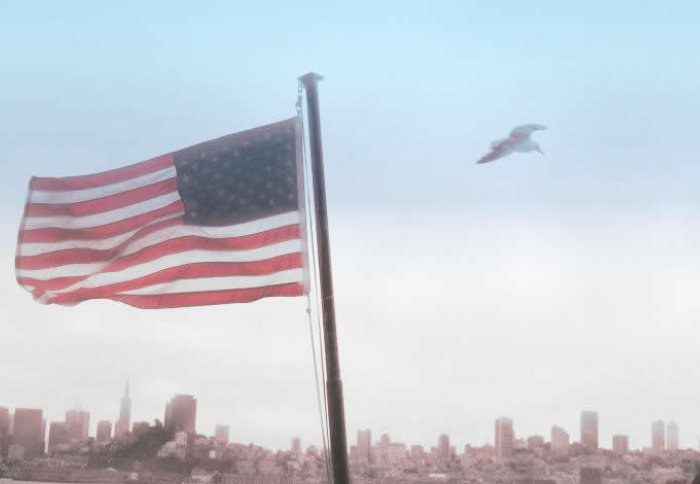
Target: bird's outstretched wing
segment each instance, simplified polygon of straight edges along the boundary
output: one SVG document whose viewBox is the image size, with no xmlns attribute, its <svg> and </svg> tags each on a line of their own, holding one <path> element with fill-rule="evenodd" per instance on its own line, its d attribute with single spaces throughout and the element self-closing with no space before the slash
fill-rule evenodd
<svg viewBox="0 0 700 484">
<path fill-rule="evenodd" d="M 544 125 L 538 124 L 527 124 L 523 125 L 514 127 L 510 133 L 510 137 L 517 140 L 528 138 L 534 131 L 547 129 Z"/>
<path fill-rule="evenodd" d="M 500 158 L 505 156 L 511 153 L 512 151 L 506 142 L 507 140 L 492 141 L 491 147 L 491 151 L 485 155 L 480 158 L 477 162 L 477 164 L 481 164 L 493 161 Z"/>
</svg>

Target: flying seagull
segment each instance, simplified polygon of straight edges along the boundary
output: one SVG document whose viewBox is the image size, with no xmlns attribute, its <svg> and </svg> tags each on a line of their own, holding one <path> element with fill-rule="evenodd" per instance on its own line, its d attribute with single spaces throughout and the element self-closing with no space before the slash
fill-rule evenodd
<svg viewBox="0 0 700 484">
<path fill-rule="evenodd" d="M 477 164 L 487 163 L 506 156 L 514 152 L 525 152 L 538 151 L 543 154 L 537 142 L 530 139 L 530 135 L 535 131 L 540 130 L 546 130 L 545 126 L 538 124 L 526 124 L 513 128 L 508 138 L 505 138 L 491 142 L 491 151 L 478 160 Z"/>
</svg>

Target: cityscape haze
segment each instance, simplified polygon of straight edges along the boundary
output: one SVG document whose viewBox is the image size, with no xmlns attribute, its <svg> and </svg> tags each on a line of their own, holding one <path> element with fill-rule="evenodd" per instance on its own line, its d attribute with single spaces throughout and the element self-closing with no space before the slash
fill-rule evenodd
<svg viewBox="0 0 700 484">
<path fill-rule="evenodd" d="M 99 441 L 112 439 L 113 422 L 109 420 L 98 421 L 94 435 L 89 432 L 90 412 L 82 409 L 70 409 L 65 412 L 65 420 L 47 423 L 42 409 L 17 408 L 13 411 L 5 406 L 0 408 L 0 445 L 6 455 L 8 445 L 23 447 L 23 452 L 38 453 L 47 446 L 50 454 L 52 443 L 56 445 L 85 440 L 92 437 Z M 614 435 L 609 446 L 598 444 L 598 414 L 594 411 L 580 411 L 580 439 L 576 442 L 570 442 L 569 432 L 555 424 L 551 428 L 551 439 L 547 442 L 554 452 L 568 453 L 570 445 L 577 445 L 589 451 L 595 451 L 601 448 L 609 449 L 618 454 L 625 454 L 631 451 L 650 451 L 660 455 L 667 451 L 672 452 L 678 451 L 679 428 L 675 421 L 654 420 L 651 424 L 651 437 L 648 444 L 637 449 L 630 449 L 627 435 Z M 153 416 L 152 421 L 158 420 L 164 428 L 196 435 L 197 400 L 193 395 L 177 394 L 166 403 L 163 415 Z M 512 457 L 516 442 L 529 447 L 545 445 L 544 437 L 538 435 L 516 437 L 513 420 L 507 417 L 497 417 L 495 421 L 493 440 L 481 444 L 492 445 L 494 456 L 504 459 Z M 369 459 L 372 440 L 372 429 L 357 430 L 357 441 L 352 452 Z M 127 382 L 125 393 L 120 401 L 118 417 L 114 419 L 114 429 L 118 428 L 118 423 L 131 421 L 129 387 Z M 449 434 L 440 434 L 437 439 L 438 443 L 435 452 L 438 458 L 448 459 L 452 451 Z M 210 437 L 224 446 L 231 440 L 230 425 L 217 424 Z M 129 428 L 125 428 L 122 434 L 114 433 L 115 440 L 134 433 L 142 425 L 150 426 L 149 422 L 137 421 Z M 295 436 L 291 441 L 291 450 L 301 452 L 301 439 Z M 384 433 L 379 442 L 390 443 L 389 434 Z M 479 442 L 469 441 L 461 444 L 470 447 L 478 446 Z"/>
<path fill-rule="evenodd" d="M 107 301 L 90 301 L 71 307 L 38 305 L 17 283 L 14 269 L 18 230 L 31 176 L 73 176 L 118 168 L 221 136 L 295 116 L 298 76 L 313 70 L 325 76 L 319 87 L 340 361 L 350 442 L 367 461 L 377 451 L 390 460 L 405 451 L 415 460 L 428 459 L 434 446 L 442 458 L 489 446 L 518 460 L 540 448 L 563 457 L 571 450 L 621 456 L 655 466 L 653 452 L 679 456 L 700 442 L 700 367 L 697 356 L 700 337 L 700 169 L 695 142 L 700 101 L 699 31 L 700 5 L 696 2 L 478 2 L 474 1 L 313 3 L 165 2 L 0 2 L 0 51 L 4 67 L 0 82 L 0 268 L 0 431 L 18 428 L 14 441 L 31 455 L 87 435 L 99 443 L 133 438 L 135 428 L 159 442 L 177 425 L 213 438 L 210 451 L 236 444 L 291 450 L 292 438 L 322 448 L 316 377 L 319 353 L 316 304 L 303 298 L 275 298 L 249 304 L 146 311 Z M 484 165 L 475 164 L 493 141 L 523 123 L 543 123 L 536 137 L 544 153 L 514 154 Z M 165 452 L 180 455 L 182 435 Z M 314 355 L 307 309 L 311 309 Z M 165 427 L 152 431 L 156 417 Z"/>
<path fill-rule="evenodd" d="M 231 479 L 243 482 L 278 482 L 282 475 L 286 482 L 323 482 L 326 450 L 322 446 L 312 445 L 302 448 L 302 438 L 292 436 L 288 449 L 267 449 L 254 443 L 237 443 L 228 425 L 218 424 L 210 437 L 196 430 L 197 400 L 193 395 L 177 394 L 166 403 L 162 416 L 154 419 L 153 423 L 137 421 L 119 435 L 111 436 L 112 420 L 99 421 L 95 437 L 89 434 L 90 412 L 79 407 L 65 411 L 65 421 L 47 422 L 41 409 L 0 408 L 0 473 L 21 480 L 85 482 L 120 482 L 151 479 L 170 479 L 173 471 L 215 484 L 225 484 Z M 598 443 L 598 412 L 587 410 L 580 413 L 580 442 L 571 442 L 567 431 L 555 425 L 551 427 L 551 441 L 540 435 L 516 435 L 513 420 L 507 417 L 496 417 L 492 441 L 479 445 L 472 443 L 455 444 L 445 432 L 436 437 L 436 445 L 428 447 L 395 441 L 385 432 L 373 443 L 371 429 L 358 430 L 355 443 L 348 448 L 353 478 L 415 480 L 415 476 L 442 476 L 440 480 L 465 478 L 488 483 L 500 477 L 516 482 L 549 483 L 591 483 L 612 482 L 640 482 L 652 475 L 666 484 L 674 479 L 682 481 L 695 472 L 692 462 L 700 463 L 699 449 L 678 449 L 678 424 L 659 420 L 652 422 L 650 445 L 641 449 L 629 449 L 628 435 L 614 435 L 608 451 Z M 114 422 L 131 421 L 131 399 L 128 382 Z M 143 447 L 143 442 L 150 442 L 150 450 Z"/>
</svg>

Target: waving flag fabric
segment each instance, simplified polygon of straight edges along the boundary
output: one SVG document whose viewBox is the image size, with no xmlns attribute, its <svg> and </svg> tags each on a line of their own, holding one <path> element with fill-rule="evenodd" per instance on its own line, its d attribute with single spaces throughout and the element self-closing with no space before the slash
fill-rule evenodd
<svg viewBox="0 0 700 484">
<path fill-rule="evenodd" d="M 71 305 L 90 299 L 111 299 L 142 308 L 161 308 L 246 302 L 273 296 L 300 296 L 305 290 L 305 249 L 299 129 L 295 118 L 223 137 L 137 164 L 110 171 L 77 177 L 32 179 L 18 239 L 16 266 L 18 282 L 41 303 Z"/>
</svg>

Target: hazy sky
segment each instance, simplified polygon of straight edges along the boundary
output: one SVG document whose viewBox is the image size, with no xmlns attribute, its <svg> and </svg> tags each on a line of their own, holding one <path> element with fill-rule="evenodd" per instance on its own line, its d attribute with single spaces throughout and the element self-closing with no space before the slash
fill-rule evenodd
<svg viewBox="0 0 700 484">
<path fill-rule="evenodd" d="M 552 425 L 561 425 L 578 441 L 580 410 L 599 411 L 601 446 L 610 447 L 612 433 L 629 433 L 631 447 L 649 446 L 653 419 L 677 420 L 681 445 L 697 447 L 700 436 L 700 167 L 697 141 L 700 112 L 699 5 L 695 2 L 596 1 L 584 2 L 352 2 L 352 6 L 302 2 L 45 2 L 0 0 L 0 228 L 0 406 L 44 408 L 53 421 L 78 400 L 96 420 L 115 419 L 126 376 L 131 377 L 134 420 L 162 418 L 165 402 L 175 393 L 193 393 L 198 399 L 198 431 L 210 434 L 218 422 L 230 424 L 233 441 L 285 448 L 297 434 L 305 445 L 320 442 L 308 328 L 302 299 L 263 300 L 254 304 L 146 312 L 110 302 L 88 302 L 72 308 L 39 305 L 14 282 L 14 245 L 29 177 L 78 175 L 123 166 L 228 133 L 293 116 L 297 76 L 313 70 L 326 76 L 320 87 L 340 348 L 350 443 L 359 428 L 372 428 L 375 438 L 387 431 L 396 440 L 433 446 L 444 431 L 455 445 L 492 443 L 494 418 L 512 416 L 517 437 L 548 433 Z M 526 121 L 546 124 L 551 129 L 535 134 L 546 154 L 515 155 L 490 165 L 473 165 L 493 140 Z"/>
</svg>

